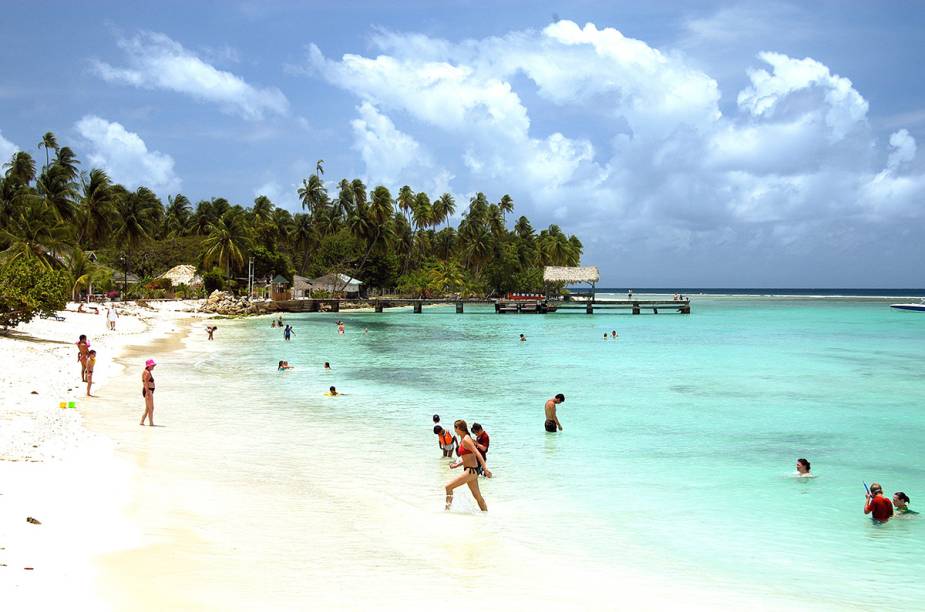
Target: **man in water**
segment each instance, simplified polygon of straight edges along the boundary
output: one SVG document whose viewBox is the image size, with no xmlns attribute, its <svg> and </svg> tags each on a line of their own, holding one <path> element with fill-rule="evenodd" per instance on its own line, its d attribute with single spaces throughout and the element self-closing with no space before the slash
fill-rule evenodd
<svg viewBox="0 0 925 612">
<path fill-rule="evenodd" d="M 614 340 L 618 337 L 618 332 L 617 334 L 616 330 L 612 330 L 611 335 Z"/>
<path fill-rule="evenodd" d="M 915 515 L 919 513 L 911 510 L 908 506 L 910 499 L 906 493 L 899 491 L 894 494 L 892 502 L 895 507 L 897 514 L 902 514 Z"/>
<path fill-rule="evenodd" d="M 482 454 L 487 463 L 487 453 L 490 443 L 490 438 L 488 434 L 479 423 L 473 423 L 471 431 L 476 437 L 475 442 L 477 447 Z"/>
<path fill-rule="evenodd" d="M 284 338 L 287 342 L 291 340 L 291 336 L 294 332 L 292 326 L 288 324 L 286 324 L 284 330 Z"/>
<path fill-rule="evenodd" d="M 545 415 L 546 419 L 545 424 L 545 430 L 549 432 L 563 431 L 563 428 L 557 417 L 557 405 L 563 403 L 565 400 L 565 396 L 560 393 L 545 402 Z"/>
<path fill-rule="evenodd" d="M 525 335 L 521 333 L 519 338 L 521 342 L 526 342 L 526 340 L 527 340 Z"/>
<path fill-rule="evenodd" d="M 796 467 L 797 473 L 799 477 L 811 477 L 813 476 L 810 471 L 811 469 L 811 464 L 807 459 L 803 458 L 799 458 L 796 462 Z"/>
<path fill-rule="evenodd" d="M 874 521 L 880 523 L 885 523 L 893 516 L 894 512 L 893 505 L 889 499 L 883 497 L 881 484 L 875 482 L 870 485 L 869 492 L 866 496 L 866 502 L 864 510 L 864 514 L 871 514 Z"/>
</svg>

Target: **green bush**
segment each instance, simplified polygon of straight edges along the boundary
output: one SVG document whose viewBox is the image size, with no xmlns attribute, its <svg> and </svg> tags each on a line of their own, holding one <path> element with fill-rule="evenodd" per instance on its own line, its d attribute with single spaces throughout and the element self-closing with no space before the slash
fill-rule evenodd
<svg viewBox="0 0 925 612">
<path fill-rule="evenodd" d="M 36 315 L 45 316 L 53 316 L 57 310 L 65 309 L 69 293 L 69 282 L 67 274 L 63 271 L 46 269 L 34 262 L 19 260 L 0 269 L 0 326 L 7 328 L 31 321 Z"/>
<path fill-rule="evenodd" d="M 209 294 L 216 290 L 223 290 L 225 286 L 225 278 L 223 273 L 218 269 L 216 268 L 203 274 L 203 283 L 206 293 Z"/>
</svg>

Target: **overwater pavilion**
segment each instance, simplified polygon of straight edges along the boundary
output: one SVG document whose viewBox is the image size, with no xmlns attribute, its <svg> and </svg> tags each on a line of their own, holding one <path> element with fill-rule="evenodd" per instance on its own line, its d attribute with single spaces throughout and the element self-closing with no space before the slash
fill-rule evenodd
<svg viewBox="0 0 925 612">
<path fill-rule="evenodd" d="M 544 269 L 543 279 L 547 297 L 549 297 L 553 285 L 563 285 L 590 284 L 590 300 L 594 301 L 596 284 L 599 280 L 599 269 L 595 266 L 576 267 L 556 266 L 546 266 Z"/>
</svg>

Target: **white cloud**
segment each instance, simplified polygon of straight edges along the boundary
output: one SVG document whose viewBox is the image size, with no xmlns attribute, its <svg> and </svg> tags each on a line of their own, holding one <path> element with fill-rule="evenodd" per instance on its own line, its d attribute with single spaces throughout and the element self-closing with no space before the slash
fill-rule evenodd
<svg viewBox="0 0 925 612">
<path fill-rule="evenodd" d="M 174 172 L 174 161 L 171 156 L 157 151 L 150 151 L 143 140 L 136 133 L 128 131 L 119 122 L 110 122 L 93 114 L 84 117 L 75 124 L 75 129 L 89 143 L 89 166 L 104 168 L 113 180 L 131 189 L 144 185 L 157 192 L 164 193 L 179 190 L 181 182 Z"/>
<path fill-rule="evenodd" d="M 8 162 L 12 155 L 20 149 L 13 143 L 8 140 L 3 136 L 2 131 L 0 131 L 0 166 Z"/>
<path fill-rule="evenodd" d="M 377 55 L 346 54 L 338 60 L 326 58 L 315 44 L 309 47 L 307 70 L 358 96 L 362 117 L 353 122 L 358 147 L 370 173 L 378 172 L 395 183 L 408 182 L 421 150 L 441 151 L 439 162 L 461 176 L 461 191 L 511 192 L 522 211 L 568 220 L 588 244 L 612 254 L 634 239 L 652 248 L 703 249 L 707 245 L 761 254 L 780 248 L 796 253 L 833 246 L 846 250 L 874 233 L 867 223 L 925 217 L 920 205 L 925 177 L 913 170 L 916 142 L 905 129 L 891 135 L 889 152 L 878 143 L 867 118 L 869 104 L 851 82 L 812 58 L 798 59 L 774 52 L 761 52 L 728 114 L 719 112 L 719 83 L 682 54 L 627 37 L 615 29 L 559 21 L 539 31 L 514 31 L 502 36 L 453 42 L 420 35 L 378 31 L 372 39 Z M 398 130 L 390 117 L 400 117 L 417 128 L 418 141 Z M 620 241 L 612 241 L 614 224 L 619 223 Z"/>
<path fill-rule="evenodd" d="M 99 76 L 110 82 L 120 82 L 147 89 L 162 89 L 187 94 L 196 99 L 218 104 L 224 111 L 254 120 L 263 118 L 265 114 L 286 114 L 288 110 L 288 100 L 279 89 L 272 87 L 261 88 L 249 84 L 242 78 L 228 71 L 219 70 L 164 34 L 148 32 L 142 32 L 131 38 L 118 40 L 118 44 L 127 54 L 127 67 L 117 67 L 101 61 L 93 62 L 94 69 Z"/>
</svg>

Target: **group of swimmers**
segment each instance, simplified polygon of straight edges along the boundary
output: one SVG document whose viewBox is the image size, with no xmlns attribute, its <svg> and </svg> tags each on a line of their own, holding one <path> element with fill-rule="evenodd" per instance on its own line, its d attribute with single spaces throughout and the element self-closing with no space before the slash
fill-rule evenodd
<svg viewBox="0 0 925 612">
<path fill-rule="evenodd" d="M 612 330 L 609 336 L 607 332 L 604 332 L 603 337 L 605 341 L 609 338 L 611 338 L 615 341 L 619 336 L 619 335 L 616 330 Z"/>
<path fill-rule="evenodd" d="M 466 484 L 481 511 L 487 511 L 487 505 L 479 489 L 478 476 L 492 477 L 492 473 L 487 466 L 486 459 L 490 443 L 490 436 L 479 423 L 473 423 L 471 435 L 465 420 L 455 420 L 453 426 L 454 434 L 442 428 L 439 415 L 434 414 L 433 419 L 433 432 L 438 438 L 438 446 L 441 450 L 444 458 L 451 458 L 454 448 L 459 458 L 449 465 L 451 469 L 462 467 L 464 471 L 445 485 L 445 509 L 450 510 L 452 503 L 455 489 Z"/>
<path fill-rule="evenodd" d="M 894 512 L 903 515 L 914 515 L 919 514 L 909 508 L 910 498 L 904 491 L 898 491 L 894 493 L 892 501 L 884 496 L 881 484 L 874 482 L 869 487 L 865 484 L 866 492 L 865 496 L 864 515 L 870 514 L 873 521 L 879 524 L 885 523 L 894 516 Z M 814 476 L 811 472 L 811 463 L 805 458 L 798 458 L 796 462 L 797 477 L 810 478 Z"/>
</svg>

